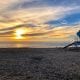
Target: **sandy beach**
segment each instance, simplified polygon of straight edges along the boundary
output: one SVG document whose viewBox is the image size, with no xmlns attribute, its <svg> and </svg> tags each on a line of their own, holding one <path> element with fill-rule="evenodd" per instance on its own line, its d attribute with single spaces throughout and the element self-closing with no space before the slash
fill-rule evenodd
<svg viewBox="0 0 80 80">
<path fill-rule="evenodd" d="M 80 49 L 76 50 L 77 49 L 69 49 L 53 48 L 19 48 L 15 49 L 17 48 L 10 49 L 4 48 L 5 49 L 0 49 L 0 80 L 80 80 Z"/>
</svg>

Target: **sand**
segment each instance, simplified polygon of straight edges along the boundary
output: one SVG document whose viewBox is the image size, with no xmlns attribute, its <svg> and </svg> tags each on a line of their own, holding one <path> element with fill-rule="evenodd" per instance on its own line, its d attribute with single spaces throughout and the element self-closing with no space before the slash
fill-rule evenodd
<svg viewBox="0 0 80 80">
<path fill-rule="evenodd" d="M 55 49 L 51 48 L 46 48 L 42 49 L 36 48 L 17 48 L 12 49 L 0 49 L 0 80 L 80 80 L 80 49 L 76 50 L 77 49 L 69 49 L 53 48 Z"/>
</svg>

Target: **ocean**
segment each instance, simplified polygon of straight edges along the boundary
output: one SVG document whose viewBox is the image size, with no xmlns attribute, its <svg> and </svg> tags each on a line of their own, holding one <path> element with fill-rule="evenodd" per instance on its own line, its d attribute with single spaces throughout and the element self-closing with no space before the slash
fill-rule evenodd
<svg viewBox="0 0 80 80">
<path fill-rule="evenodd" d="M 26 42 L 0 42 L 0 48 L 21 48 L 25 47 L 36 48 L 48 48 L 59 47 L 63 47 L 67 45 L 68 44 L 70 43 L 68 42 L 33 42 L 29 41 L 31 42 L 28 41 Z"/>
</svg>

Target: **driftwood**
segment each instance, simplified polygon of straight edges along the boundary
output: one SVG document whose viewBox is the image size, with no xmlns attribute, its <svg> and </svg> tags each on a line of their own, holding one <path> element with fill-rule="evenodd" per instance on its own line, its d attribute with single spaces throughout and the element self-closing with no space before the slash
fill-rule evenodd
<svg viewBox="0 0 80 80">
<path fill-rule="evenodd" d="M 80 46 L 80 41 L 76 41 L 72 43 L 67 45 L 68 46 L 63 47 L 66 48 L 67 48 L 73 45 L 76 47 L 78 47 L 79 44 Z"/>
</svg>

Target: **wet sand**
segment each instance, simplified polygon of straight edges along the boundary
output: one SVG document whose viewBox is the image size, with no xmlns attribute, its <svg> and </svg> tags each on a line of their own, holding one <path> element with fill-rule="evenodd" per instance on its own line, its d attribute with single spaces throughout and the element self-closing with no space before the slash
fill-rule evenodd
<svg viewBox="0 0 80 80">
<path fill-rule="evenodd" d="M 77 49 L 69 49 L 53 48 L 55 49 L 51 48 L 16 48 L 12 49 L 0 49 L 0 80 L 80 80 L 80 49 L 76 50 Z"/>
</svg>

